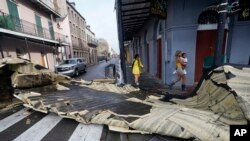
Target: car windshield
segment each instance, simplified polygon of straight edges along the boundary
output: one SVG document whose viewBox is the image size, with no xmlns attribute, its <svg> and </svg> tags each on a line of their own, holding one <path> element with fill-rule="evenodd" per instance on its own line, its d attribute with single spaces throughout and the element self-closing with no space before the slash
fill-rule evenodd
<svg viewBox="0 0 250 141">
<path fill-rule="evenodd" d="M 65 60 L 60 64 L 76 64 L 76 60 Z"/>
</svg>

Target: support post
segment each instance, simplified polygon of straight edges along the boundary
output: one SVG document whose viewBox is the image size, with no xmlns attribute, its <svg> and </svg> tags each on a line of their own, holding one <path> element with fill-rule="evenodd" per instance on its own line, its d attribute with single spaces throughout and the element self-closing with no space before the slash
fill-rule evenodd
<svg viewBox="0 0 250 141">
<path fill-rule="evenodd" d="M 215 56 L 213 64 L 213 67 L 217 67 L 222 65 L 222 61 L 221 60 L 223 44 L 224 39 L 225 25 L 227 17 L 227 13 L 228 13 L 227 9 L 228 5 L 228 0 L 221 0 L 221 4 L 219 6 L 219 12 L 218 10 L 219 16 L 218 22 L 217 35 L 216 46 L 215 50 L 215 54 L 214 56 Z"/>
<path fill-rule="evenodd" d="M 28 44 L 27 38 L 25 38 L 26 48 L 29 58 L 30 61 L 31 59 L 31 57 Z"/>
<path fill-rule="evenodd" d="M 124 83 L 127 83 L 126 66 L 125 59 L 124 41 L 123 38 L 123 34 L 122 19 L 122 4 L 121 0 L 117 0 L 117 8 L 118 28 L 119 43 L 120 51 L 121 67 L 123 75 L 124 81 Z"/>
<path fill-rule="evenodd" d="M 46 57 L 46 61 L 48 69 L 49 69 L 48 57 L 47 54 L 45 44 L 44 40 L 43 42 L 43 49 Z"/>
<path fill-rule="evenodd" d="M 4 55 L 2 46 L 1 42 L 2 44 L 2 38 L 3 38 L 1 34 L 0 37 L 0 49 L 2 58 L 4 58 Z"/>
</svg>

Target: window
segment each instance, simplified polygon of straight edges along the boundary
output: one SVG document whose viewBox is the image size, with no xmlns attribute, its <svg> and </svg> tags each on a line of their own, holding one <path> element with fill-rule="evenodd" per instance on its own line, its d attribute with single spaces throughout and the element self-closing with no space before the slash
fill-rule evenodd
<svg viewBox="0 0 250 141">
<path fill-rule="evenodd" d="M 72 24 L 73 23 L 69 22 L 70 28 L 71 33 L 73 29 L 72 28 Z"/>
<path fill-rule="evenodd" d="M 67 12 L 69 16 L 69 19 L 73 18 L 71 16 L 69 7 L 67 7 Z"/>
<path fill-rule="evenodd" d="M 73 11 L 71 11 L 71 19 L 73 22 L 74 16 Z"/>
<path fill-rule="evenodd" d="M 37 33 L 39 37 L 43 37 L 43 30 L 42 26 L 41 17 L 35 14 L 35 18 L 36 22 Z"/>
<path fill-rule="evenodd" d="M 81 59 L 77 59 L 77 63 L 82 63 L 82 60 Z"/>
<path fill-rule="evenodd" d="M 217 11 L 213 10 L 207 10 L 203 12 L 202 12 L 199 17 L 198 20 L 198 24 L 216 24 L 218 21 L 218 16 L 219 16 Z"/>
<path fill-rule="evenodd" d="M 50 21 L 48 21 L 48 23 L 50 35 L 51 38 L 49 39 L 55 40 L 55 36 L 53 27 L 53 23 Z"/>
</svg>

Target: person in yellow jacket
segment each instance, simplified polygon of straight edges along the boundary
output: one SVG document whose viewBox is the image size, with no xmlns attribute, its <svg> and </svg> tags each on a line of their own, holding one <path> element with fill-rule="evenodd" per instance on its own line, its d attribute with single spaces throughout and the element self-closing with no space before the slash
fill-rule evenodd
<svg viewBox="0 0 250 141">
<path fill-rule="evenodd" d="M 143 67 L 143 63 L 142 65 L 140 58 L 138 54 L 137 53 L 134 57 L 133 63 L 132 66 L 132 72 L 134 76 L 134 80 L 136 85 L 139 85 L 139 78 L 141 73 L 141 69 L 139 68 Z"/>
</svg>

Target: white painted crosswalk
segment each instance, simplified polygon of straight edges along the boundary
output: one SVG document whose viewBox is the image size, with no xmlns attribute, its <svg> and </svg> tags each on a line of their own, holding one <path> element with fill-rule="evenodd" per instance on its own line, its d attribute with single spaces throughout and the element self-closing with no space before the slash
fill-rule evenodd
<svg viewBox="0 0 250 141">
<path fill-rule="evenodd" d="M 4 131 L 4 130 L 18 122 L 31 114 L 31 112 L 28 112 L 24 109 L 21 110 L 1 120 L 0 121 L 0 132 Z"/>
<path fill-rule="evenodd" d="M 98 125 L 89 125 L 79 124 L 70 138 L 69 141 L 99 141 L 102 133 L 103 127 L 104 126 Z"/>
<path fill-rule="evenodd" d="M 42 139 L 61 119 L 62 121 L 62 118 L 58 116 L 53 114 L 50 114 L 46 116 L 41 120 L 33 126 L 27 130 L 22 134 L 15 139 L 14 141 L 38 141 Z"/>
<path fill-rule="evenodd" d="M 58 124 L 59 124 L 62 119 L 62 118 L 57 115 L 50 113 L 44 117 L 32 126 L 16 137 L 15 137 L 14 141 L 39 141 L 43 139 L 49 132 L 53 130 L 54 127 Z M 86 125 L 79 123 L 74 130 L 71 135 L 69 139 L 71 141 L 100 141 L 101 136 L 103 128 L 103 126 L 101 125 Z M 23 109 L 7 117 L 2 120 L 0 120 L 0 133 L 8 128 L 12 126 L 16 123 L 20 121 L 31 114 L 32 113 L 27 112 Z M 65 134 L 63 133 L 59 133 L 63 136 Z"/>
</svg>

